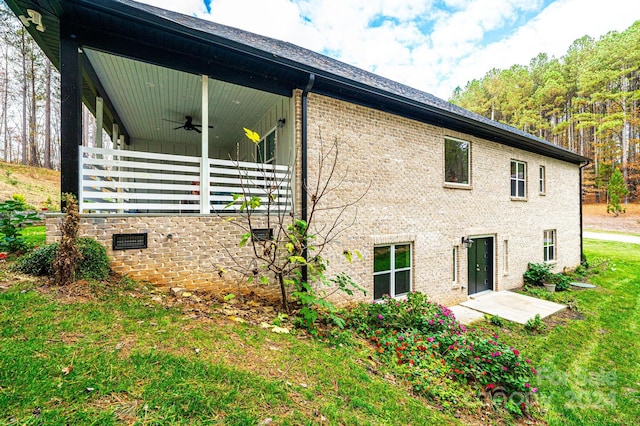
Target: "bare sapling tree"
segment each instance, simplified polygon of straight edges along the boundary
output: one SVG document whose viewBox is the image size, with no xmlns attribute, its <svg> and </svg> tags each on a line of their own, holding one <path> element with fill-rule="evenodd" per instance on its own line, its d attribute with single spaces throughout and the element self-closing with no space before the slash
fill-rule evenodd
<svg viewBox="0 0 640 426">
<path fill-rule="evenodd" d="M 278 175 L 274 166 L 264 164 L 261 184 L 263 193 L 255 195 L 256 180 L 238 167 L 242 181 L 241 192 L 233 195 L 233 201 L 226 206 L 243 214 L 243 220 L 232 221 L 244 231 L 239 246 L 250 246 L 252 258 L 248 266 L 236 259 L 236 269 L 246 277 L 248 283 L 256 281 L 266 285 L 273 280 L 279 284 L 283 308 L 286 313 L 290 313 L 288 289 L 293 287 L 292 295 L 303 306 L 300 313 L 307 328 L 312 328 L 320 310 L 326 311 L 336 323 L 341 320 L 332 315 L 333 306 L 327 298 L 338 290 L 351 294 L 358 290 L 362 291 L 347 274 L 341 273 L 330 278 L 324 277 L 328 262 L 323 255 L 335 238 L 349 229 L 357 219 L 357 204 L 366 194 L 369 188 L 365 188 L 360 195 L 342 203 L 328 204 L 331 195 L 347 184 L 348 168 L 342 173 L 338 173 L 339 147 L 337 138 L 326 147 L 319 135 L 320 148 L 317 160 L 317 180 L 311 184 L 303 182 L 308 198 L 307 218 L 295 217 L 290 204 L 292 189 L 290 185 L 292 172 L 290 166 L 285 174 Z M 260 136 L 248 129 L 244 129 L 248 138 L 259 146 Z M 352 252 L 346 249 L 343 254 L 351 262 Z M 331 290 L 318 293 L 315 289 L 321 286 Z"/>
</svg>

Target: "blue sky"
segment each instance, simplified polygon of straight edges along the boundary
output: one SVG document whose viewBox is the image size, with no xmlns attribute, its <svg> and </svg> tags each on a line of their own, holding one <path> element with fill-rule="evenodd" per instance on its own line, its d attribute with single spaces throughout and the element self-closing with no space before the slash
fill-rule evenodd
<svg viewBox="0 0 640 426">
<path fill-rule="evenodd" d="M 515 63 L 527 65 L 531 58 L 542 52 L 558 57 L 563 55 L 573 41 L 585 35 L 597 38 L 611 30 L 622 31 L 640 18 L 640 1 L 635 0 L 306 0 L 144 0 L 139 1 L 243 29 L 296 44 L 447 99 L 458 85 L 462 87 L 471 79 L 480 78 L 492 68 L 506 68 Z"/>
</svg>

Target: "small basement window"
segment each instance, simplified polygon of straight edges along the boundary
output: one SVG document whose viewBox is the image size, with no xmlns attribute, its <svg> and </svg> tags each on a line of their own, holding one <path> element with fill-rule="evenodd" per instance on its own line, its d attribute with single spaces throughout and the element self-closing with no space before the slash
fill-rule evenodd
<svg viewBox="0 0 640 426">
<path fill-rule="evenodd" d="M 556 230 L 544 230 L 544 240 L 543 244 L 544 248 L 544 261 L 547 263 L 556 262 Z"/>
<path fill-rule="evenodd" d="M 380 246 L 374 247 L 374 300 L 380 300 L 384 294 L 395 297 L 407 294 L 411 291 L 411 244 L 394 244 L 392 245 Z"/>
<path fill-rule="evenodd" d="M 135 234 L 112 234 L 112 250 L 140 249 L 147 248 L 147 233 L 139 233 Z"/>
</svg>

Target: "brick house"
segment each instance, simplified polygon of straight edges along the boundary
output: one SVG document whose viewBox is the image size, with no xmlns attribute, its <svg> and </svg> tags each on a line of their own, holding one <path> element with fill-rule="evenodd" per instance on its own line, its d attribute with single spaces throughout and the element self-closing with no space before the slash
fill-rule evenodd
<svg viewBox="0 0 640 426">
<path fill-rule="evenodd" d="M 346 271 L 369 292 L 365 299 L 379 298 L 383 293 L 399 297 L 409 291 L 423 291 L 441 303 L 454 304 L 477 292 L 519 287 L 528 262 L 553 262 L 557 270 L 578 265 L 581 259 L 581 169 L 589 160 L 511 127 L 487 119 L 428 94 L 288 43 L 127 0 L 49 0 L 46 7 L 34 0 L 6 0 L 8 4 L 61 73 L 62 115 L 62 192 L 77 194 L 81 205 L 81 234 L 94 237 L 107 246 L 115 271 L 162 286 L 181 286 L 220 292 L 237 291 L 237 276 L 219 276 L 218 269 L 247 254 L 237 246 L 241 231 L 224 219 L 234 213 L 224 209 L 238 185 L 238 164 L 258 192 L 266 168 L 279 176 L 282 193 L 277 202 L 286 214 L 307 218 L 308 196 L 304 183 L 316 181 L 318 173 L 316 162 L 323 141 L 337 140 L 346 181 L 326 200 L 330 204 L 347 203 L 367 191 L 357 206 L 357 221 L 334 241 L 328 254 L 333 272 Z M 97 146 L 82 146 L 82 103 L 96 117 Z M 364 259 L 348 266 L 341 256 L 344 249 L 361 251 Z M 59 215 L 47 218 L 47 239 L 58 237 Z M 243 126 L 256 131 L 263 137 L 257 147 L 245 141 Z M 276 291 L 273 285 L 259 291 Z M 330 221 L 328 213 L 319 220 Z"/>
</svg>

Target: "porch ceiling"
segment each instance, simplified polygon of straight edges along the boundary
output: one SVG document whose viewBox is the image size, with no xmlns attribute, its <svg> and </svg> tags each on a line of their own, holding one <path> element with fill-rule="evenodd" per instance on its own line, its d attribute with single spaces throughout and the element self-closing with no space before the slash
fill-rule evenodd
<svg viewBox="0 0 640 426">
<path fill-rule="evenodd" d="M 85 48 L 84 53 L 89 60 L 128 132 L 132 141 L 136 142 L 151 141 L 156 142 L 201 145 L 201 136 L 198 132 L 181 129 L 173 130 L 184 123 L 186 115 L 192 116 L 194 123 L 200 124 L 202 120 L 201 76 L 191 74 Z M 216 80 L 209 79 L 209 125 L 214 127 L 209 132 L 210 145 L 231 151 L 235 149 L 235 143 L 243 137 L 242 127 L 252 126 L 259 121 L 281 96 Z"/>
</svg>

